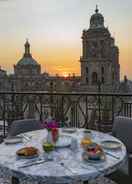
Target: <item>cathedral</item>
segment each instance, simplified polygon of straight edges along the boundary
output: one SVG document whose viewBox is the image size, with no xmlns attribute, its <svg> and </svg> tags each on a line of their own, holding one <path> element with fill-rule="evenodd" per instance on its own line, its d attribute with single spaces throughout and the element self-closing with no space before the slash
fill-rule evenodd
<svg viewBox="0 0 132 184">
<path fill-rule="evenodd" d="M 119 50 L 115 43 L 115 39 L 112 37 L 110 32 L 104 23 L 104 17 L 99 11 L 98 7 L 96 6 L 95 13 L 91 16 L 90 21 L 90 25 L 87 30 L 83 30 L 82 39 L 82 56 L 80 57 L 81 71 L 81 76 L 75 77 L 70 77 L 66 79 L 60 76 L 51 76 L 46 73 L 41 73 L 41 66 L 32 56 L 30 49 L 30 44 L 28 40 L 26 40 L 24 53 L 22 57 L 14 66 L 14 74 L 8 75 L 4 71 L 4 76 L 1 69 L 0 76 L 0 86 L 1 86 L 0 90 L 4 90 L 6 91 L 10 90 L 19 91 L 51 91 L 51 89 L 54 91 L 69 91 L 69 92 L 73 91 L 80 92 L 78 91 L 96 92 L 100 90 L 103 92 L 117 92 L 120 88 L 120 73 L 119 54 Z M 4 84 L 4 87 L 1 85 Z"/>
<path fill-rule="evenodd" d="M 90 26 L 88 30 L 84 30 L 82 36 L 82 43 L 83 47 L 82 48 L 83 52 L 82 53 L 82 57 L 80 58 L 81 68 L 81 80 L 83 85 L 86 86 L 88 91 L 92 91 L 96 92 L 98 89 L 98 87 L 100 84 L 102 91 L 110 92 L 114 91 L 117 86 L 119 85 L 120 79 L 120 75 L 119 54 L 119 50 L 117 46 L 115 45 L 115 41 L 113 37 L 111 35 L 107 27 L 105 27 L 104 22 L 104 18 L 102 14 L 98 12 L 100 11 L 99 10 L 97 6 L 95 12 L 91 17 L 90 22 Z"/>
</svg>

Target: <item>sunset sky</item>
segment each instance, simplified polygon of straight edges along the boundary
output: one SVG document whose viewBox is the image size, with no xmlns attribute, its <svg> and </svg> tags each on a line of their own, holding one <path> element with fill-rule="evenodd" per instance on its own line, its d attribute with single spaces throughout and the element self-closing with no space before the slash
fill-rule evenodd
<svg viewBox="0 0 132 184">
<path fill-rule="evenodd" d="M 132 0 L 60 0 L 0 0 L 0 63 L 1 67 L 9 72 L 13 72 L 13 64 L 16 64 L 18 60 L 22 57 L 24 50 L 23 46 L 27 37 L 31 44 L 31 48 L 33 57 L 41 64 L 43 73 L 45 71 L 51 74 L 55 74 L 57 73 L 61 75 L 65 73 L 73 73 L 80 74 L 80 66 L 79 59 L 81 55 L 81 45 L 82 47 L 81 39 L 82 29 L 89 29 L 89 21 L 90 17 L 94 12 L 96 4 L 100 5 L 99 6 L 100 12 L 104 15 L 105 19 L 105 25 L 108 26 L 111 33 L 116 39 L 116 44 L 119 46 L 120 50 L 121 78 L 127 73 L 128 78 L 132 79 L 132 10 Z"/>
</svg>

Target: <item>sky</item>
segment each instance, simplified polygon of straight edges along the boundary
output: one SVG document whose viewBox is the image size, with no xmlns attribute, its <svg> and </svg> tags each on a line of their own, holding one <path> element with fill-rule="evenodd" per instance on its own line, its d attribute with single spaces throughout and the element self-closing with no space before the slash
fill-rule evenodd
<svg viewBox="0 0 132 184">
<path fill-rule="evenodd" d="M 89 21 L 91 16 L 94 12 L 97 3 L 98 4 L 100 12 L 104 15 L 105 19 L 105 25 L 108 26 L 111 33 L 116 39 L 116 43 L 119 47 L 120 51 L 121 79 L 125 75 L 132 79 L 132 22 L 132 13 L 131 9 L 132 5 L 132 1 L 130 0 L 68 0 L 0 0 L 0 63 L 1 67 L 9 72 L 13 72 L 13 65 L 17 63 L 21 58 L 24 52 L 24 44 L 27 37 L 31 45 L 31 49 L 33 57 L 40 63 L 42 68 L 42 72 L 48 72 L 51 74 L 57 74 L 62 75 L 70 73 L 74 73 L 79 76 L 80 72 L 80 65 L 79 60 L 81 55 L 82 49 L 82 44 L 81 37 L 83 29 L 89 29 Z"/>
</svg>

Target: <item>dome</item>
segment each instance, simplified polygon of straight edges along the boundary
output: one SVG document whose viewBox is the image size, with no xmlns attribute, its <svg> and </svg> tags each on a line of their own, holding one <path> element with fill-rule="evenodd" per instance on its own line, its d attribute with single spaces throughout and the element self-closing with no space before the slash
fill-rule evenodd
<svg viewBox="0 0 132 184">
<path fill-rule="evenodd" d="M 19 60 L 17 64 L 20 65 L 38 65 L 37 61 L 35 60 L 31 57 L 24 57 L 20 60 Z"/>
<path fill-rule="evenodd" d="M 102 14 L 98 12 L 100 11 L 99 10 L 97 6 L 96 7 L 95 14 L 92 15 L 90 21 L 90 27 L 91 29 L 104 28 L 104 18 Z"/>
<path fill-rule="evenodd" d="M 25 52 L 22 58 L 22 59 L 19 60 L 17 64 L 18 65 L 39 65 L 35 59 L 34 60 L 30 52 L 30 45 L 28 41 L 29 40 L 27 40 L 24 46 L 25 46 Z"/>
</svg>

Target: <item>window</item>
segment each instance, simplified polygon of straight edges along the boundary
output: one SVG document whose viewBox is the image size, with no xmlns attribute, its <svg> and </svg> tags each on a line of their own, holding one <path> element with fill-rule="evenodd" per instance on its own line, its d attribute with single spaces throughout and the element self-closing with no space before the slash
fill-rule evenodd
<svg viewBox="0 0 132 184">
<path fill-rule="evenodd" d="M 104 77 L 102 77 L 102 82 L 104 85 Z"/>
<path fill-rule="evenodd" d="M 94 72 L 92 74 L 92 84 L 97 84 L 98 78 L 97 74 L 98 73 Z"/>
<path fill-rule="evenodd" d="M 101 82 L 104 83 L 104 75 L 105 71 L 103 65 L 101 68 Z"/>
<path fill-rule="evenodd" d="M 88 67 L 86 67 L 86 72 L 88 75 Z"/>
<path fill-rule="evenodd" d="M 104 67 L 101 67 L 101 72 L 103 76 L 104 73 Z"/>
<path fill-rule="evenodd" d="M 114 72 L 112 72 L 112 79 L 114 82 L 115 77 Z"/>
<path fill-rule="evenodd" d="M 88 77 L 86 77 L 86 82 L 88 85 L 89 82 Z"/>
</svg>

